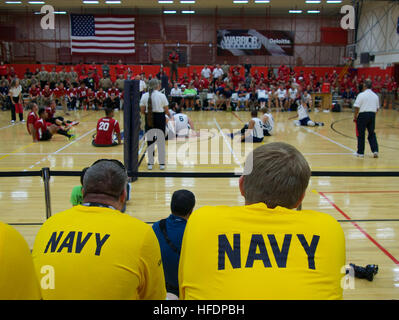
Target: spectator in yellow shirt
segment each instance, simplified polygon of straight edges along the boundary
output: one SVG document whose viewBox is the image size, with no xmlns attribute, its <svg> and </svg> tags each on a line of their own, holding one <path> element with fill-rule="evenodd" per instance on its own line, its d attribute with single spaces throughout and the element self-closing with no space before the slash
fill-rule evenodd
<svg viewBox="0 0 399 320">
<path fill-rule="evenodd" d="M 83 203 L 63 212 L 56 214 L 46 221 L 38 232 L 33 249 L 33 258 L 38 278 L 44 278 L 40 271 L 43 266 L 49 267 L 53 278 L 48 281 L 53 284 L 42 288 L 43 299 L 67 300 L 72 299 L 107 300 L 138 299 L 161 300 L 166 298 L 164 275 L 159 245 L 155 234 L 150 226 L 139 220 L 121 212 L 126 200 L 127 173 L 122 163 L 116 160 L 98 160 L 85 173 L 83 181 Z"/>
<path fill-rule="evenodd" d="M 310 210 L 294 211 L 302 202 L 311 174 L 309 166 L 302 154 L 292 146 L 284 143 L 270 143 L 257 148 L 248 156 L 245 166 L 244 175 L 240 177 L 239 184 L 240 191 L 245 199 L 245 206 L 205 206 L 193 212 L 187 223 L 183 239 L 179 267 L 179 299 L 239 300 L 250 299 L 296 299 L 342 299 L 341 279 L 346 275 L 340 271 L 345 264 L 345 240 L 343 230 L 337 221 L 330 215 Z"/>
<path fill-rule="evenodd" d="M 0 300 L 36 300 L 41 299 L 41 294 L 38 280 L 36 276 L 32 258 L 28 245 L 20 233 L 10 226 L 0 222 Z"/>
</svg>

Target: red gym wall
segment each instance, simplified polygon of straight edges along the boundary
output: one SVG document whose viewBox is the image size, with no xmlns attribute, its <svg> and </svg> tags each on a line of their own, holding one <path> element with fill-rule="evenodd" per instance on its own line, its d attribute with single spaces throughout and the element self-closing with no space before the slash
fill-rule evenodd
<svg viewBox="0 0 399 320">
<path fill-rule="evenodd" d="M 347 33 L 339 28 L 340 15 L 335 17 L 308 17 L 292 15 L 288 17 L 270 17 L 266 8 L 264 13 L 260 12 L 258 16 L 222 16 L 216 9 L 214 15 L 207 16 L 197 15 L 137 15 L 136 32 L 136 54 L 131 56 L 107 56 L 108 62 L 116 62 L 120 57 L 126 64 L 166 64 L 167 56 L 171 49 L 179 43 L 179 49 L 186 58 L 184 65 L 197 65 L 221 63 L 226 60 L 231 64 L 245 63 L 247 57 L 222 57 L 216 55 L 216 33 L 218 29 L 246 29 L 295 31 L 295 41 L 294 56 L 290 57 L 274 56 L 256 56 L 250 57 L 250 63 L 255 65 L 276 66 L 283 64 L 301 66 L 332 66 L 343 65 L 346 43 L 351 42 L 352 32 Z M 102 62 L 105 57 L 95 56 L 71 56 L 69 48 L 70 30 L 69 15 L 55 15 L 56 30 L 42 30 L 40 26 L 41 16 L 30 13 L 23 14 L 7 13 L 2 12 L 0 27 L 1 59 L 14 63 L 77 63 L 80 59 L 87 63 L 94 61 Z"/>
</svg>

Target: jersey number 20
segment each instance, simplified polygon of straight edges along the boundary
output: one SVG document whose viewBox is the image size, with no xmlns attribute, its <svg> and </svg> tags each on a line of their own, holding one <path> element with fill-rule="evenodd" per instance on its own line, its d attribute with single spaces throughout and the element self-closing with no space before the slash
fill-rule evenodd
<svg viewBox="0 0 399 320">
<path fill-rule="evenodd" d="M 108 131 L 109 127 L 109 123 L 107 122 L 100 122 L 99 126 L 99 130 L 104 131 Z"/>
</svg>

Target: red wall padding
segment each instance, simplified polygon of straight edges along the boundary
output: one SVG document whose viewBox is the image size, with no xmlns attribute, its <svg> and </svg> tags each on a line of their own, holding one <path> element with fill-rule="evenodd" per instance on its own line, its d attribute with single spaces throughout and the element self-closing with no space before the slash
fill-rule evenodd
<svg viewBox="0 0 399 320">
<path fill-rule="evenodd" d="M 357 68 L 357 74 L 359 77 L 363 75 L 367 77 L 381 76 L 384 77 L 386 73 L 390 76 L 394 76 L 394 67 L 387 67 L 385 70 L 378 67 L 370 67 L 368 68 Z M 23 78 L 26 69 L 29 68 L 32 73 L 38 68 L 40 69 L 43 65 L 47 71 L 51 71 L 55 65 L 57 71 L 61 71 L 64 66 L 57 65 L 25 64 L 12 64 L 19 78 Z M 317 77 L 323 77 L 327 73 L 332 73 L 334 69 L 339 75 L 343 67 L 294 67 L 294 71 L 298 74 L 303 70 L 305 75 L 308 74 L 314 70 Z M 127 65 L 126 68 L 130 67 L 134 75 L 144 72 L 148 78 L 150 74 L 154 77 L 160 70 L 160 65 Z M 179 68 L 179 77 L 183 76 L 186 73 L 189 77 L 195 70 L 199 75 L 203 67 L 202 65 L 183 67 Z M 268 71 L 268 67 L 260 67 L 252 67 L 251 72 L 252 74 L 256 68 L 259 74 L 264 73 L 265 77 Z M 111 79 L 115 80 L 115 66 L 110 64 Z M 101 65 L 96 65 L 99 74 L 101 77 Z M 169 75 L 169 67 L 164 67 L 165 72 Z M 240 74 L 244 77 L 244 68 L 241 68 Z M 71 66 L 66 66 L 67 71 L 69 71 Z"/>
</svg>

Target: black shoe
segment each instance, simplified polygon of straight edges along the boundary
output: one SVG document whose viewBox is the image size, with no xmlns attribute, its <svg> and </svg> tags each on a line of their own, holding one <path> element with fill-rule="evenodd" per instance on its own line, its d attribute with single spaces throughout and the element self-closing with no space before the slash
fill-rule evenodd
<svg viewBox="0 0 399 320">
<path fill-rule="evenodd" d="M 362 267 L 354 265 L 355 264 L 351 264 L 349 265 L 353 268 L 355 277 L 361 279 L 366 279 L 369 281 L 373 281 L 374 276 L 378 273 L 378 265 L 367 265 L 366 267 Z M 348 270 L 345 272 L 347 273 L 350 271 Z"/>
</svg>

